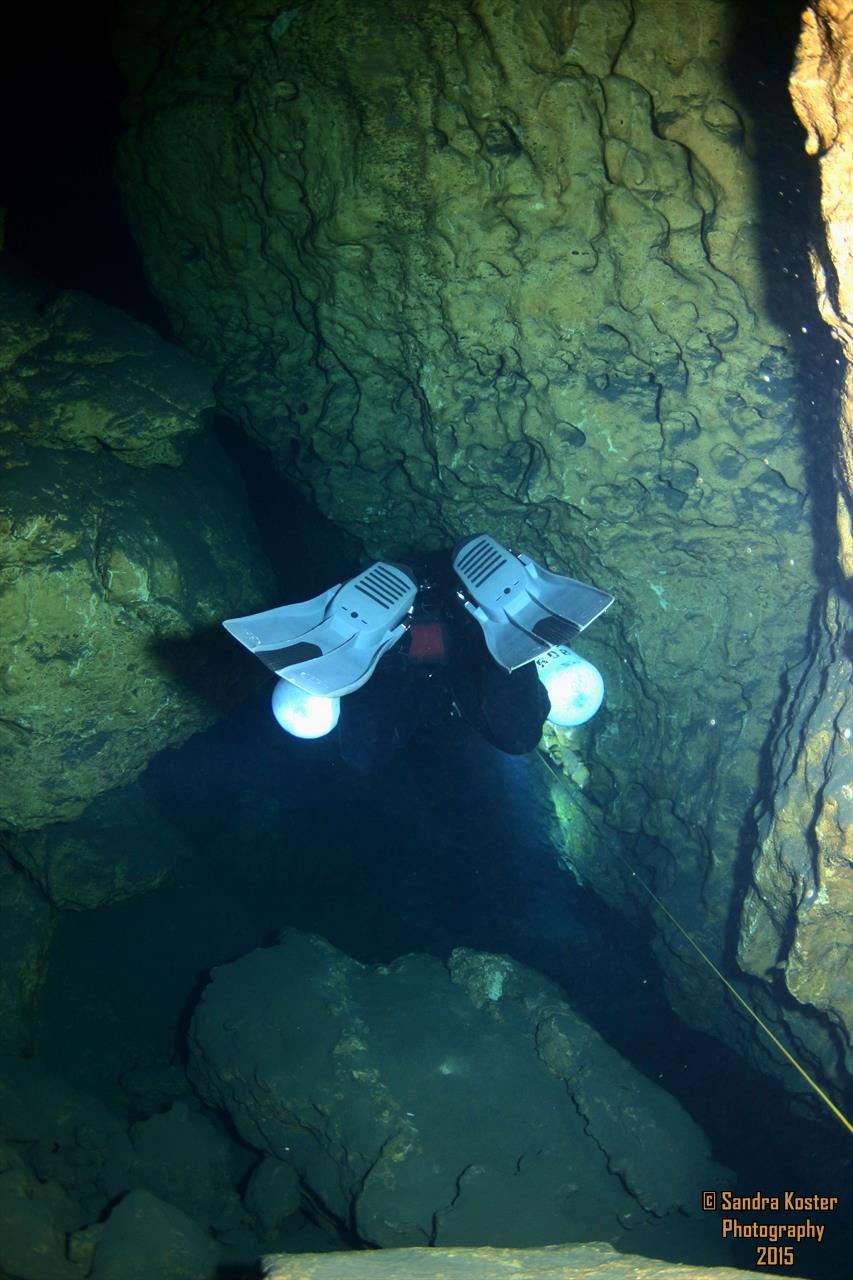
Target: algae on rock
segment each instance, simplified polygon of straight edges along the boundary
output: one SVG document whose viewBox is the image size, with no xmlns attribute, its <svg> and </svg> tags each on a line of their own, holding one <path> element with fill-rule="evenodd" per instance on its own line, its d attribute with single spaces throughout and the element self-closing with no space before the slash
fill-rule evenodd
<svg viewBox="0 0 853 1280">
<path fill-rule="evenodd" d="M 240 485 L 219 445 L 201 430 L 200 408 L 212 402 L 209 375 L 149 331 L 88 299 L 63 295 L 47 310 L 37 310 L 28 297 L 5 290 L 1 300 L 6 376 L 0 401 L 0 455 L 5 475 L 0 510 L 0 625 L 5 640 L 4 709 L 0 735 L 4 772 L 3 827 L 26 830 L 74 818 L 96 797 L 133 779 L 156 752 L 209 725 L 228 702 L 235 675 L 229 648 L 210 638 L 220 617 L 253 606 L 271 583 Z M 104 335 L 116 329 L 115 347 Z"/>
</svg>

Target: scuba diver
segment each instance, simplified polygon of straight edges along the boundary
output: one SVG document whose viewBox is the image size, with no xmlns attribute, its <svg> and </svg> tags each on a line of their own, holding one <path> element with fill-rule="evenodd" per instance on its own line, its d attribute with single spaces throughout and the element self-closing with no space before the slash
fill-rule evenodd
<svg viewBox="0 0 853 1280">
<path fill-rule="evenodd" d="M 478 534 L 460 541 L 452 552 L 427 555 L 417 576 L 410 567 L 380 560 L 345 583 L 337 584 L 314 599 L 223 622 L 225 628 L 279 677 L 272 696 L 273 713 L 281 726 L 299 738 L 321 737 L 337 726 L 343 761 L 360 772 L 376 767 L 411 739 L 420 726 L 460 716 L 493 746 L 508 754 L 523 755 L 537 748 L 545 719 L 564 726 L 584 723 L 600 708 L 604 686 L 598 671 L 567 646 L 614 602 L 612 595 L 544 569 L 525 555 L 510 552 L 489 535 Z"/>
</svg>

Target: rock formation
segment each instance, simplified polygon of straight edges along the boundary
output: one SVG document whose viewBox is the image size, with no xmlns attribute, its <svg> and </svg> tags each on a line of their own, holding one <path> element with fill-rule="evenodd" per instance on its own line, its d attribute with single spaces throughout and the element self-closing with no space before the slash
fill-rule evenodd
<svg viewBox="0 0 853 1280">
<path fill-rule="evenodd" d="M 279 944 L 217 969 L 192 1019 L 190 1075 L 206 1102 L 226 1113 L 242 1140 L 269 1156 L 283 1175 L 288 1168 L 317 1214 L 338 1227 L 342 1241 L 367 1246 L 478 1244 L 517 1246 L 594 1237 L 656 1252 L 701 1203 L 701 1189 L 724 1183 L 728 1174 L 713 1162 L 703 1135 L 671 1098 L 635 1072 L 539 976 L 508 959 L 459 949 L 446 965 L 428 956 L 406 956 L 386 967 L 358 964 L 317 937 L 286 930 Z"/>
<path fill-rule="evenodd" d="M 853 166 L 853 14 L 840 0 L 819 0 L 805 7 L 795 66 L 790 80 L 793 104 L 806 131 L 806 150 L 810 156 L 817 157 L 821 183 L 821 209 L 826 243 L 811 246 L 811 260 L 821 313 L 844 352 L 846 369 L 837 457 L 840 483 L 838 525 L 841 567 L 846 579 L 853 578 L 853 540 L 851 506 L 853 502 L 853 194 L 850 177 Z"/>
<path fill-rule="evenodd" d="M 224 1240 L 240 1206 L 232 1182 L 239 1174 L 242 1155 L 225 1134 L 181 1099 L 165 1114 L 152 1116 L 129 1127 L 101 1103 L 35 1063 L 1 1059 L 0 1064 L 0 1221 L 0 1268 L 4 1275 L 28 1280 L 80 1280 L 87 1275 L 104 1280 L 156 1276 L 162 1280 L 212 1280 L 223 1251 L 207 1228 L 214 1217 Z"/>
<path fill-rule="evenodd" d="M 50 944 L 55 924 L 56 912 L 39 889 L 21 869 L 3 857 L 0 861 L 0 1047 L 3 1053 L 31 1047 L 32 1019 L 48 962 Z"/>
<path fill-rule="evenodd" d="M 853 1071 L 853 938 L 850 923 L 853 913 L 853 521 L 853 11 L 834 0 L 822 0 L 805 8 L 790 93 L 806 132 L 806 151 L 818 158 L 825 240 L 809 247 L 820 310 L 843 351 L 846 372 L 841 396 L 834 472 L 837 490 L 825 498 L 836 503 L 838 577 L 825 582 L 814 612 L 808 657 L 792 674 L 772 747 L 772 779 L 759 824 L 759 843 L 753 861 L 752 886 L 744 901 L 738 959 L 746 971 L 781 982 L 793 1004 L 786 1016 L 799 1036 L 814 1009 L 825 1015 L 830 1034 L 823 1056 L 824 1070 L 834 1058 Z"/>
<path fill-rule="evenodd" d="M 390 1275 L 415 1280 L 587 1280 L 744 1280 L 755 1272 L 671 1264 L 616 1252 L 606 1245 L 559 1245 L 538 1249 L 519 1250 L 475 1249 L 402 1249 L 347 1256 L 346 1271 L 342 1271 L 340 1255 L 276 1256 L 264 1259 L 265 1280 L 344 1280 L 381 1280 Z"/>
<path fill-rule="evenodd" d="M 132 780 L 155 753 L 208 726 L 227 703 L 234 672 L 209 635 L 220 618 L 251 605 L 270 580 L 235 477 L 213 439 L 200 437 L 204 410 L 213 403 L 209 371 L 145 327 L 82 295 L 62 294 L 50 304 L 8 285 L 0 298 L 3 380 L 0 396 L 0 445 L 4 474 L 0 519 L 0 568 L 3 584 L 0 618 L 7 655 L 0 740 L 4 768 L 3 827 L 26 831 L 77 817 L 93 799 Z"/>
<path fill-rule="evenodd" d="M 318 506 L 379 554 L 400 554 L 486 527 L 506 542 L 613 591 L 619 604 L 582 648 L 605 672 L 608 705 L 583 742 L 585 788 L 554 802 L 572 870 L 613 901 L 650 908 L 636 881 L 601 850 L 620 849 L 655 882 L 657 893 L 719 963 L 737 973 L 728 922 L 743 912 L 741 961 L 776 1007 L 766 938 L 794 901 L 809 907 L 810 872 L 763 893 L 769 908 L 742 901 L 746 865 L 760 840 L 753 808 L 804 668 L 815 656 L 810 620 L 823 589 L 811 453 L 831 411 L 805 379 L 815 357 L 800 346 L 820 324 L 811 312 L 780 319 L 768 304 L 768 254 L 779 238 L 759 182 L 757 119 L 731 76 L 738 6 L 668 2 L 461 7 L 444 0 L 378 12 L 373 4 L 326 0 L 273 16 L 260 4 L 214 4 L 200 25 L 192 3 L 175 4 L 164 18 L 131 7 L 121 45 L 131 89 L 120 167 L 124 200 L 154 288 L 184 341 L 217 369 L 220 401 L 252 431 Z M 664 918 L 652 915 L 675 1005 L 687 1019 L 749 1050 L 750 1030 Z M 831 1088 L 844 1077 L 840 1043 L 810 1002 L 850 1029 L 838 995 L 792 974 L 781 1022 Z M 771 273 L 796 285 L 797 267 L 780 257 Z M 762 913 L 761 940 L 752 951 L 747 930 Z M 763 1068 L 790 1074 L 754 1047 Z M 823 919 L 819 903 L 801 937 Z"/>
</svg>

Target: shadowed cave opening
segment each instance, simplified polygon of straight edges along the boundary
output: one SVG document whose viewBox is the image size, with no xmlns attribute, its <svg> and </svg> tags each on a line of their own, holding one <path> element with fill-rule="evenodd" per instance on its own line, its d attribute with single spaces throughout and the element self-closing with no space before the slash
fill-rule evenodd
<svg viewBox="0 0 853 1280">
<path fill-rule="evenodd" d="M 137 1083 L 146 1071 L 180 1072 L 185 1064 L 187 1022 L 212 969 L 272 943 L 286 926 L 317 934 L 363 964 L 385 965 L 410 952 L 446 959 L 455 946 L 506 954 L 556 982 L 574 1008 L 638 1070 L 672 1094 L 708 1135 L 717 1161 L 734 1170 L 743 1188 L 797 1186 L 839 1178 L 845 1159 L 842 1138 L 833 1125 L 798 1116 L 782 1088 L 744 1066 L 733 1052 L 689 1029 L 672 1013 L 644 920 L 627 920 L 561 870 L 541 819 L 542 775 L 536 760 L 503 758 L 461 726 L 434 726 L 379 776 L 350 776 L 339 762 L 334 742 L 296 743 L 278 730 L 267 711 L 268 693 L 246 661 L 247 701 L 206 733 L 154 759 L 138 784 L 157 811 L 181 834 L 187 852 L 163 887 L 94 912 L 61 912 L 32 1048 L 38 1059 L 131 1120 L 145 1119 L 157 1090 Z M 76 30 L 75 60 L 51 42 L 39 112 L 30 121 L 30 147 L 41 148 L 41 165 L 22 146 L 11 167 L 7 246 L 13 267 L 38 276 L 48 289 L 80 288 L 167 333 L 168 321 L 145 285 L 140 260 L 124 223 L 111 172 L 122 86 L 106 57 L 96 56 L 101 34 Z M 215 428 L 246 491 L 284 599 L 307 596 L 359 567 L 359 547 L 321 517 L 274 472 L 268 455 L 225 419 Z M 822 425 L 808 435 L 815 488 L 829 487 L 829 427 L 838 376 L 825 339 L 799 344 L 804 422 Z M 789 128 L 766 191 L 782 176 L 797 211 L 782 210 L 787 229 L 815 206 Z M 802 249 L 787 242 L 783 255 L 801 271 L 789 322 L 816 317 Z M 836 1276 L 840 1253 L 813 1251 L 798 1269 L 817 1278 Z M 779 102 L 791 45 L 765 55 L 764 70 Z M 333 1236 L 320 1213 L 320 1226 L 301 1228 L 315 1247 L 328 1247 Z M 744 1243 L 732 1256 L 734 1265 L 751 1266 L 753 1249 Z M 780 39 L 790 37 L 790 5 Z M 815 547 L 830 545 L 822 529 Z M 160 1107 L 172 1105 L 165 1086 Z"/>
</svg>

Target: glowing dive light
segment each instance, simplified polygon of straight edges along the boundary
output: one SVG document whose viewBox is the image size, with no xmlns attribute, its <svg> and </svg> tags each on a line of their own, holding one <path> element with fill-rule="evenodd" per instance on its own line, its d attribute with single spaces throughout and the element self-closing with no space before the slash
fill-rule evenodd
<svg viewBox="0 0 853 1280">
<path fill-rule="evenodd" d="M 280 726 L 293 736 L 303 739 L 315 739 L 326 735 L 337 725 L 340 713 L 340 698 L 308 694 L 285 679 L 279 679 L 273 690 L 271 703 L 274 716 Z"/>
<path fill-rule="evenodd" d="M 551 703 L 551 710 L 547 718 L 553 724 L 564 727 L 572 727 L 586 723 L 600 708 L 604 695 L 604 682 L 597 668 L 565 646 L 556 646 L 536 660 L 538 674 L 548 693 Z"/>
</svg>

